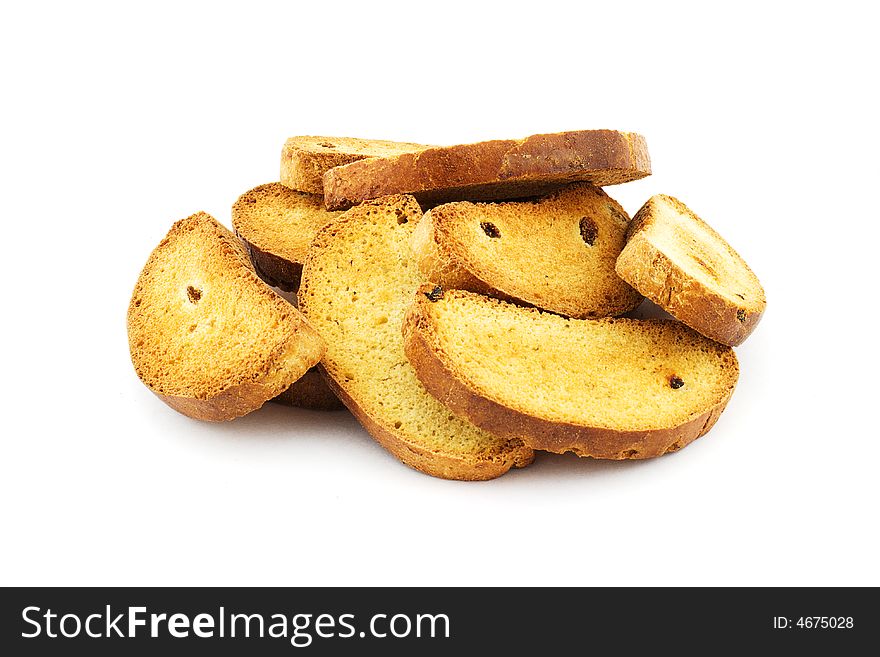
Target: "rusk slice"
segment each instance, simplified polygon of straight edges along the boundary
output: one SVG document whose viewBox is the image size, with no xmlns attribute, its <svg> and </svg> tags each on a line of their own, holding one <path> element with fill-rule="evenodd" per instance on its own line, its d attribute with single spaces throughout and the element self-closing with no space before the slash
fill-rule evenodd
<svg viewBox="0 0 880 657">
<path fill-rule="evenodd" d="M 613 267 L 624 245 L 629 218 L 623 208 L 600 189 L 585 182 L 567 186 L 539 200 L 496 203 L 458 202 L 437 206 L 425 214 L 414 235 L 413 250 L 425 278 L 447 289 L 464 289 L 534 306 L 564 315 L 579 318 L 619 315 L 635 307 L 643 298 L 619 277 Z"/>
<path fill-rule="evenodd" d="M 250 190 L 239 197 L 232 209 L 232 222 L 235 232 L 244 242 L 257 273 L 268 283 L 286 291 L 294 291 L 298 288 L 303 263 L 310 242 L 321 228 L 339 216 L 341 212 L 329 212 L 324 209 L 323 197 L 292 190 L 279 183 L 268 183 Z"/>
<path fill-rule="evenodd" d="M 534 449 L 611 459 L 643 459 L 675 451 L 709 431 L 730 399 L 738 377 L 738 364 L 733 351 L 702 336 L 674 320 L 646 320 L 622 319 L 574 320 L 463 291 L 444 291 L 438 287 L 423 286 L 417 293 L 404 325 L 406 355 L 428 391 L 458 415 L 503 438 L 520 437 Z"/>
<path fill-rule="evenodd" d="M 369 157 L 385 157 L 425 149 L 426 145 L 411 143 L 343 137 L 309 136 L 297 136 L 287 140 L 282 150 L 280 179 L 283 184 L 293 189 L 313 194 L 323 195 L 322 175 L 329 169 Z"/>
<path fill-rule="evenodd" d="M 433 147 L 417 152 L 364 160 L 331 169 L 323 176 L 325 203 L 328 209 L 343 209 L 368 199 L 399 193 L 413 194 L 425 206 L 457 200 L 490 200 L 520 198 L 544 193 L 567 183 L 585 181 L 601 186 L 626 182 L 651 175 L 650 161 L 645 139 L 639 134 L 607 130 L 589 130 L 537 135 L 519 140 L 499 140 L 447 147 Z"/>
<path fill-rule="evenodd" d="M 135 286 L 128 311 L 127 322 L 131 358 L 137 374 L 146 386 L 174 409 L 193 418 L 212 421 L 227 420 L 249 413 L 286 389 L 320 360 L 326 348 L 322 339 L 297 310 L 258 278 L 240 241 L 207 213 L 198 213 L 176 222 L 148 259 Z"/>
<path fill-rule="evenodd" d="M 632 286 L 672 315 L 698 332 L 723 344 L 735 346 L 743 342 L 759 323 L 766 306 L 765 293 L 758 279 L 743 259 L 725 240 L 678 199 L 665 195 L 657 195 L 648 200 L 635 216 L 631 225 L 627 244 L 619 256 L 616 267 L 617 273 Z"/>
<path fill-rule="evenodd" d="M 404 353 L 402 330 L 403 317 L 421 278 L 410 252 L 411 235 L 422 213 L 414 198 L 400 195 L 365 203 L 326 227 L 317 235 L 306 261 L 298 298 L 301 310 L 328 341 L 328 349 L 322 363 L 334 391 L 378 442 L 409 466 L 438 477 L 467 480 L 491 479 L 532 461 L 533 454 L 516 435 L 500 439 L 455 416 L 426 391 L 417 378 Z"/>
</svg>

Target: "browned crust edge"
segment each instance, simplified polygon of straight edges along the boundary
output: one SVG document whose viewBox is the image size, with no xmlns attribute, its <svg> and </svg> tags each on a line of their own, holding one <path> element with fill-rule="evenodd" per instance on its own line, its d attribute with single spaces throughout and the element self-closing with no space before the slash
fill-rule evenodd
<svg viewBox="0 0 880 657">
<path fill-rule="evenodd" d="M 301 280 L 302 264 L 293 262 L 277 255 L 261 249 L 243 237 L 237 230 L 235 233 L 243 244 L 258 276 L 268 284 L 288 292 L 295 292 L 298 288 Z"/>
<path fill-rule="evenodd" d="M 636 214 L 630 226 L 628 240 L 617 261 L 615 269 L 619 276 L 646 297 L 680 321 L 704 336 L 728 346 L 739 346 L 754 331 L 763 316 L 766 304 L 758 311 L 737 305 L 699 282 L 682 269 L 641 234 L 641 230 L 651 221 L 652 203 L 650 199 Z"/>
<path fill-rule="evenodd" d="M 432 149 L 386 158 L 370 158 L 327 170 L 323 178 L 325 205 L 330 210 L 344 209 L 368 199 L 399 193 L 412 193 L 421 204 L 433 204 L 448 200 L 489 200 L 530 196 L 550 191 L 568 182 L 587 180 L 598 186 L 623 183 L 650 175 L 651 169 L 646 143 L 642 135 L 608 130 L 589 130 L 550 134 L 534 135 L 521 140 L 499 140 Z"/>
<path fill-rule="evenodd" d="M 504 452 L 510 457 L 503 460 L 488 460 L 468 461 L 421 449 L 404 440 L 372 418 L 342 386 L 335 381 L 322 362 L 318 367 L 324 376 L 330 389 L 350 411 L 373 439 L 407 466 L 429 475 L 444 479 L 466 481 L 482 481 L 494 479 L 506 473 L 512 468 L 520 468 L 528 466 L 534 459 L 534 452 L 526 446 Z M 513 436 L 510 440 L 518 440 L 520 436 Z"/>
<path fill-rule="evenodd" d="M 405 352 L 418 377 L 428 391 L 456 414 L 467 419 L 477 426 L 504 438 L 520 438 L 533 449 L 558 453 L 572 452 L 580 456 L 615 460 L 652 458 L 679 450 L 709 431 L 721 415 L 733 392 L 733 387 L 718 404 L 681 425 L 664 429 L 640 431 L 620 431 L 544 420 L 504 406 L 480 395 L 465 385 L 439 357 L 426 334 L 428 319 L 420 312 L 418 300 L 410 309 L 404 322 Z"/>
<path fill-rule="evenodd" d="M 310 368 L 306 373 L 283 392 L 269 401 L 281 405 L 318 411 L 336 411 L 346 408 L 329 387 L 324 377 L 317 367 Z"/>
</svg>

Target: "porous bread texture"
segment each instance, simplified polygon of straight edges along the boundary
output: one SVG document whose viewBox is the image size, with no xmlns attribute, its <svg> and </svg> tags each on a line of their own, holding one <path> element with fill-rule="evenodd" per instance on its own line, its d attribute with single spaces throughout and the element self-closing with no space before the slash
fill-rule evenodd
<svg viewBox="0 0 880 657">
<path fill-rule="evenodd" d="M 628 240 L 616 263 L 616 272 L 638 291 L 678 319 L 700 333 L 723 344 L 734 346 L 741 344 L 757 326 L 766 307 L 765 293 L 757 277 L 742 258 L 722 237 L 678 199 L 665 195 L 656 195 L 647 201 L 634 218 L 630 228 Z"/>
<path fill-rule="evenodd" d="M 410 249 L 411 235 L 422 214 L 419 206 L 411 196 L 399 195 L 364 203 L 320 231 L 307 258 L 298 298 L 301 309 L 329 343 L 322 365 L 333 389 L 376 440 L 406 464 L 431 475 L 449 479 L 478 480 L 495 478 L 513 467 L 523 467 L 532 461 L 533 454 L 518 437 L 498 438 L 457 417 L 425 391 L 405 356 L 401 328 L 404 314 L 421 279 Z"/>
<path fill-rule="evenodd" d="M 295 291 L 299 284 L 303 262 L 310 243 L 320 228 L 337 218 L 342 212 L 328 212 L 323 205 L 323 197 L 296 191 L 276 182 L 258 186 L 239 196 L 232 209 L 232 221 L 235 232 L 244 242 L 257 273 L 268 283 L 286 291 Z"/>
<path fill-rule="evenodd" d="M 329 387 L 318 367 L 313 367 L 287 389 L 270 401 L 283 405 L 319 411 L 332 411 L 344 409 L 344 405 Z"/>
<path fill-rule="evenodd" d="M 202 212 L 176 222 L 148 259 L 135 286 L 127 314 L 128 337 L 132 362 L 138 375 L 145 385 L 173 408 L 192 417 L 205 420 L 226 420 L 249 413 L 287 388 L 320 360 L 326 347 L 322 339 L 299 312 L 257 277 L 239 240 L 211 216 Z"/>
<path fill-rule="evenodd" d="M 280 181 L 291 188 L 312 194 L 323 195 L 323 175 L 328 169 L 370 157 L 385 157 L 425 149 L 427 145 L 412 143 L 344 137 L 310 136 L 296 136 L 288 139 L 282 148 Z"/>
<path fill-rule="evenodd" d="M 588 130 L 536 135 L 518 140 L 498 140 L 446 147 L 432 147 L 416 152 L 359 161 L 330 169 L 324 174 L 323 185 L 326 207 L 333 210 L 346 208 L 368 199 L 399 193 L 413 194 L 425 206 L 460 200 L 494 200 L 526 197 L 545 193 L 568 183 L 586 181 L 601 186 L 621 183 L 641 178 L 652 173 L 645 138 L 635 133 L 606 130 Z"/>
<path fill-rule="evenodd" d="M 413 238 L 413 250 L 424 278 L 448 289 L 463 289 L 531 305 L 568 316 L 579 318 L 618 315 L 635 308 L 643 298 L 615 273 L 616 259 L 624 245 L 629 217 L 620 205 L 600 189 L 587 182 L 567 186 L 538 200 L 492 203 L 456 202 L 438 206 L 427 212 L 419 223 Z"/>
<path fill-rule="evenodd" d="M 674 320 L 597 319 L 575 320 L 463 291 L 446 291 L 429 285 L 419 288 L 404 324 L 406 353 L 417 375 L 429 392 L 455 413 L 502 437 L 521 436 L 525 443 L 536 449 L 610 459 L 642 459 L 678 450 L 709 430 L 725 407 L 738 379 L 738 363 L 732 350 L 707 339 Z"/>
</svg>

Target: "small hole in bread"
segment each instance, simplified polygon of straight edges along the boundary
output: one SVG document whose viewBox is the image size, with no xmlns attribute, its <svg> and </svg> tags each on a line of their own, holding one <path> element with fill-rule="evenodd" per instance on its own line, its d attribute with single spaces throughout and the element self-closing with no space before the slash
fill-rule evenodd
<svg viewBox="0 0 880 657">
<path fill-rule="evenodd" d="M 197 326 L 196 324 L 191 324 L 188 329 L 190 333 L 194 332 L 196 330 Z"/>
<path fill-rule="evenodd" d="M 737 320 L 742 323 L 744 323 L 746 319 L 746 314 L 744 310 L 743 309 L 739 309 L 736 314 Z"/>
<path fill-rule="evenodd" d="M 598 236 L 598 227 L 595 221 L 588 217 L 581 217 L 579 224 L 580 234 L 584 242 L 589 246 L 593 246 Z"/>
<path fill-rule="evenodd" d="M 401 225 L 408 223 L 408 218 L 404 212 L 400 208 L 396 208 L 395 211 L 397 218 L 397 223 Z"/>
<path fill-rule="evenodd" d="M 400 421 L 396 421 L 394 424 L 394 428 L 396 429 L 400 429 L 402 425 L 402 422 Z"/>
<path fill-rule="evenodd" d="M 139 308 L 142 302 L 141 299 L 137 299 L 136 301 L 135 299 L 134 306 Z"/>
<path fill-rule="evenodd" d="M 318 144 L 319 148 L 320 147 L 331 149 L 335 148 L 335 144 L 328 142 L 323 142 Z"/>
<path fill-rule="evenodd" d="M 196 288 L 192 286 L 187 286 L 187 294 L 188 298 L 191 303 L 197 303 L 200 299 L 202 294 L 201 290 Z"/>
<path fill-rule="evenodd" d="M 500 232 L 494 224 L 490 222 L 481 222 L 480 225 L 482 229 L 487 236 L 491 238 L 500 238 Z"/>
<path fill-rule="evenodd" d="M 680 450 L 683 446 L 682 442 L 679 440 L 673 443 L 666 448 L 664 453 L 671 453 Z"/>
<path fill-rule="evenodd" d="M 680 377 L 676 375 L 672 375 L 669 379 L 669 384 L 672 389 L 678 389 L 684 386 L 684 381 Z"/>
<path fill-rule="evenodd" d="M 622 453 L 622 457 L 628 459 L 634 458 L 638 456 L 639 455 L 639 451 L 634 449 L 630 449 Z"/>
</svg>

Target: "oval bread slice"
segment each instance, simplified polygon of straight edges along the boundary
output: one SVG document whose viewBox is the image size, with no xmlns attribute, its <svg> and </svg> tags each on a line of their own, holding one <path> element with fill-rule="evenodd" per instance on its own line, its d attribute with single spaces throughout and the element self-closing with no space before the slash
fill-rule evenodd
<svg viewBox="0 0 880 657">
<path fill-rule="evenodd" d="M 324 341 L 299 312 L 258 278 L 239 239 L 203 211 L 176 222 L 148 259 L 134 288 L 126 319 L 131 359 L 139 377 L 146 386 L 175 410 L 197 419 L 217 421 L 230 419 L 249 413 L 290 386 L 321 359 L 325 349 Z"/>
<path fill-rule="evenodd" d="M 612 316 L 622 314 L 634 308 L 643 298 L 615 273 L 615 263 L 624 245 L 629 218 L 621 206 L 600 189 L 586 182 L 567 186 L 538 200 L 495 203 L 456 202 L 438 206 L 425 213 L 414 235 L 413 250 L 425 279 L 448 289 L 463 289 L 526 304 L 575 318 Z"/>
<path fill-rule="evenodd" d="M 368 199 L 399 193 L 413 194 L 425 206 L 460 200 L 492 200 L 521 198 L 542 194 L 572 182 L 587 181 L 599 186 L 623 183 L 651 175 L 651 165 L 645 140 L 640 134 L 610 130 L 585 130 L 532 136 L 522 139 L 489 141 L 445 147 L 431 147 L 420 151 L 366 159 L 330 169 L 324 174 L 323 185 L 326 207 L 333 210 L 347 208 Z"/>
<path fill-rule="evenodd" d="M 409 466 L 440 478 L 470 480 L 490 479 L 532 462 L 533 452 L 517 437 L 499 438 L 455 416 L 423 388 L 404 353 L 402 320 L 421 278 L 410 252 L 411 235 L 422 213 L 412 196 L 393 196 L 360 205 L 335 222 L 325 227 L 317 236 L 307 257 L 298 298 L 300 309 L 326 338 L 329 347 L 322 363 L 332 389 L 379 443 Z"/>
<path fill-rule="evenodd" d="M 616 272 L 632 286 L 672 315 L 698 332 L 723 344 L 734 346 L 741 344 L 758 325 L 766 306 L 765 293 L 757 277 L 742 258 L 723 238 L 679 200 L 668 195 L 656 195 L 647 201 L 634 218 L 630 228 L 628 240 L 616 263 Z"/>
<path fill-rule="evenodd" d="M 530 447 L 560 453 L 570 451 L 583 456 L 610 459 L 643 459 L 678 450 L 709 431 L 729 401 L 738 377 L 738 364 L 733 351 L 702 336 L 674 320 L 645 320 L 623 319 L 575 320 L 463 291 L 443 291 L 440 287 L 423 286 L 417 293 L 404 325 L 406 352 L 412 366 L 427 390 L 456 414 L 501 437 L 521 436 Z"/>
<path fill-rule="evenodd" d="M 242 194 L 232 207 L 232 222 L 235 232 L 244 242 L 257 273 L 269 284 L 289 292 L 298 289 L 303 262 L 310 243 L 320 228 L 337 218 L 342 212 L 329 212 L 324 209 L 323 197 L 292 190 L 277 182 L 258 186 Z"/>
<path fill-rule="evenodd" d="M 323 195 L 323 174 L 331 168 L 344 165 L 370 157 L 383 157 L 421 150 L 429 147 L 425 145 L 412 143 L 344 137 L 310 136 L 296 136 L 287 140 L 282 148 L 280 181 L 290 188 L 312 194 Z"/>
</svg>

